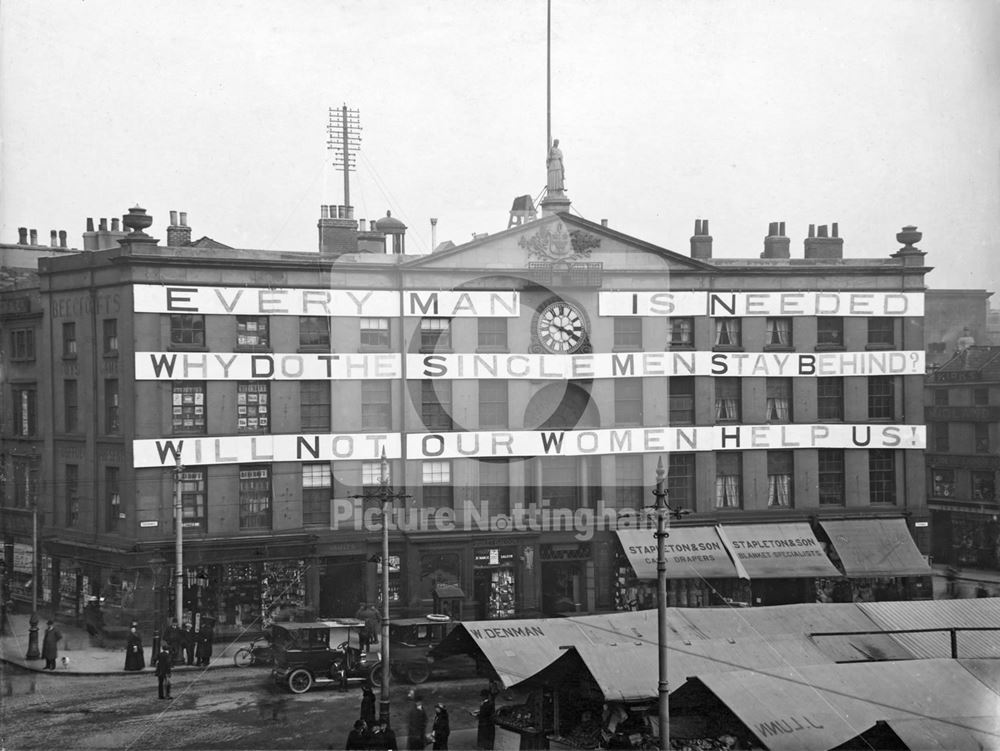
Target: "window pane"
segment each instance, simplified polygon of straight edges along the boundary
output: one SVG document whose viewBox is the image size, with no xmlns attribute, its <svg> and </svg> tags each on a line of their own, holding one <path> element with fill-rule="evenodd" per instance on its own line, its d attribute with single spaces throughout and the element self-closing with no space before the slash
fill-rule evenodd
<svg viewBox="0 0 1000 751">
<path fill-rule="evenodd" d="M 630 317 L 620 316 L 614 318 L 614 323 L 613 346 L 617 349 L 631 350 L 638 351 L 642 349 L 642 319 L 639 317 Z"/>
<path fill-rule="evenodd" d="M 876 346 L 892 346 L 894 343 L 894 318 L 868 318 L 868 344 Z"/>
<path fill-rule="evenodd" d="M 890 376 L 877 376 L 868 378 L 868 413 L 870 419 L 892 419 L 895 413 L 895 399 L 894 378 Z"/>
<path fill-rule="evenodd" d="M 109 532 L 117 530 L 121 511 L 121 500 L 119 484 L 119 468 L 107 466 L 105 470 L 105 530 Z"/>
<path fill-rule="evenodd" d="M 300 418 L 302 430 L 325 432 L 331 430 L 331 396 L 330 383 L 326 381 L 302 381 L 300 388 Z"/>
<path fill-rule="evenodd" d="M 170 321 L 171 331 L 170 340 L 172 345 L 179 346 L 192 346 L 203 347 L 205 343 L 204 316 L 189 314 L 170 314 Z"/>
<path fill-rule="evenodd" d="M 932 496 L 939 498 L 953 498 L 956 492 L 955 471 L 951 469 L 944 469 L 934 468 L 931 470 L 932 480 Z"/>
<path fill-rule="evenodd" d="M 694 377 L 684 376 L 670 378 L 668 382 L 670 411 L 670 425 L 687 424 L 694 424 Z"/>
<path fill-rule="evenodd" d="M 389 430 L 391 426 L 391 388 L 392 382 L 388 380 L 364 380 L 362 384 L 362 430 Z"/>
<path fill-rule="evenodd" d="M 823 505 L 843 505 L 845 501 L 844 488 L 844 451 L 840 449 L 819 449 L 818 454 L 818 469 L 819 503 Z"/>
<path fill-rule="evenodd" d="M 791 451 L 768 451 L 767 456 L 768 500 L 768 507 L 782 507 L 787 508 L 793 506 L 792 493 L 793 471 L 793 455 Z"/>
<path fill-rule="evenodd" d="M 792 378 L 766 378 L 766 418 L 769 423 L 785 423 L 792 420 Z"/>
<path fill-rule="evenodd" d="M 670 503 L 675 509 L 686 508 L 695 510 L 695 457 L 694 453 L 680 454 L 672 453 L 669 458 L 668 486 Z"/>
<path fill-rule="evenodd" d="M 742 455 L 737 452 L 726 452 L 716 454 L 716 508 L 740 508 L 742 504 Z"/>
<path fill-rule="evenodd" d="M 78 427 L 78 409 L 77 380 L 64 380 L 64 410 L 65 432 L 75 432 Z"/>
<path fill-rule="evenodd" d="M 615 394 L 615 420 L 617 425 L 641 425 L 643 420 L 642 378 L 619 378 L 614 380 Z"/>
<path fill-rule="evenodd" d="M 504 380 L 479 380 L 479 428 L 508 428 L 508 383 Z"/>
<path fill-rule="evenodd" d="M 420 323 L 421 343 L 421 348 L 426 349 L 447 349 L 451 347 L 451 335 L 450 330 L 451 324 L 451 320 L 447 318 L 423 318 Z"/>
<path fill-rule="evenodd" d="M 508 345 L 507 335 L 508 329 L 508 321 L 504 318 L 483 317 L 478 319 L 478 347 L 485 349 L 506 349 Z"/>
<path fill-rule="evenodd" d="M 817 317 L 817 345 L 832 346 L 843 346 L 843 319 L 839 317 Z"/>
<path fill-rule="evenodd" d="M 360 318 L 360 343 L 362 347 L 383 349 L 389 347 L 390 343 L 389 318 Z"/>
<path fill-rule="evenodd" d="M 715 318 L 715 346 L 741 346 L 742 342 L 741 337 L 741 319 L 737 318 Z"/>
<path fill-rule="evenodd" d="M 817 381 L 817 404 L 818 418 L 824 420 L 843 420 L 843 377 L 819 377 Z"/>
<path fill-rule="evenodd" d="M 670 335 L 669 343 L 673 346 L 693 346 L 693 318 L 670 318 Z"/>
<path fill-rule="evenodd" d="M 422 380 L 421 385 L 421 397 L 422 401 L 421 414 L 425 427 L 431 430 L 451 430 L 453 426 L 451 411 L 452 387 L 450 381 L 442 380 Z"/>
<path fill-rule="evenodd" d="M 271 528 L 271 472 L 270 467 L 263 465 L 241 465 L 239 471 L 239 510 L 240 516 L 239 523 L 240 529 L 251 528 Z"/>
<path fill-rule="evenodd" d="M 765 346 L 776 347 L 788 347 L 792 345 L 792 318 L 768 318 L 766 321 L 766 331 Z"/>
<path fill-rule="evenodd" d="M 324 526 L 330 523 L 330 504 L 332 481 L 330 463 L 325 463 L 303 465 L 302 472 L 303 524 L 307 526 Z"/>
<path fill-rule="evenodd" d="M 119 383 L 117 379 L 105 379 L 104 390 L 105 416 L 105 422 L 104 429 L 107 434 L 115 434 L 120 431 L 119 408 Z"/>
<path fill-rule="evenodd" d="M 647 500 L 645 489 L 645 479 L 643 475 L 643 461 L 641 455 L 620 455 L 615 457 L 615 477 L 616 499 L 619 508 L 641 509 L 644 505 L 652 505 L 652 495 Z"/>
<path fill-rule="evenodd" d="M 330 327 L 330 318 L 323 316 L 300 316 L 299 321 L 299 347 L 304 348 L 314 348 L 329 349 L 331 344 Z"/>
<path fill-rule="evenodd" d="M 478 460 L 477 464 L 479 472 L 479 500 L 489 503 L 489 514 L 510 513 L 510 461 L 505 458 L 490 458 Z"/>
<path fill-rule="evenodd" d="M 185 528 L 197 528 L 203 531 L 207 531 L 207 472 L 205 468 L 196 468 L 185 468 L 180 477 L 181 484 L 183 524 Z"/>
<path fill-rule="evenodd" d="M 715 417 L 717 421 L 724 422 L 739 421 L 741 412 L 741 379 L 737 377 L 718 377 L 712 379 L 715 389 Z"/>
<path fill-rule="evenodd" d="M 875 503 L 896 504 L 895 458 L 894 450 L 869 450 L 869 466 L 871 502 Z"/>
<path fill-rule="evenodd" d="M 113 353 L 117 353 L 119 349 L 117 331 L 117 319 L 105 319 L 102 324 L 103 330 L 103 350 L 105 354 Z"/>
</svg>

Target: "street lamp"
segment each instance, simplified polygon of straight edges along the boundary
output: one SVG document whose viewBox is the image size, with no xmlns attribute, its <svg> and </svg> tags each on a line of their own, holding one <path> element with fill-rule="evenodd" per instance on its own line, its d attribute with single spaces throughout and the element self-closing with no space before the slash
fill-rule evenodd
<svg viewBox="0 0 1000 751">
<path fill-rule="evenodd" d="M 381 503 L 382 537 L 382 553 L 381 557 L 382 573 L 382 614 L 380 656 L 381 668 L 381 679 L 379 721 L 389 724 L 390 714 L 389 685 L 390 681 L 389 616 L 389 525 L 392 502 L 397 499 L 402 500 L 411 497 L 404 493 L 394 493 L 389 483 L 389 466 L 384 447 L 381 452 L 379 486 L 374 495 L 355 495 L 351 498 L 366 500 L 377 500 Z"/>
<path fill-rule="evenodd" d="M 36 449 L 32 446 L 28 471 L 30 490 L 30 497 L 32 508 L 32 569 L 31 573 L 32 595 L 32 611 L 29 621 L 29 636 L 27 652 L 25 656 L 25 660 L 40 660 L 41 656 L 38 645 L 38 617 L 37 610 L 39 563 L 38 550 L 38 499 L 36 481 L 37 483 L 37 458 Z"/>
<path fill-rule="evenodd" d="M 160 634 L 159 630 L 160 620 L 160 593 L 158 589 L 158 585 L 160 574 L 169 561 L 159 552 L 149 559 L 149 564 L 153 577 L 153 586 L 154 624 L 151 647 L 151 664 L 154 663 L 159 653 L 160 641 Z"/>
<path fill-rule="evenodd" d="M 661 456 L 656 471 L 656 485 L 653 491 L 656 502 L 654 506 L 657 520 L 657 530 L 655 534 L 657 541 L 657 612 L 658 634 L 658 710 L 660 727 L 659 738 L 659 751 L 667 751 L 670 747 L 669 714 L 668 658 L 668 626 L 666 614 L 667 602 L 667 569 L 665 551 L 665 542 L 668 536 L 668 515 L 676 518 L 691 513 L 689 509 L 672 509 L 667 502 L 669 491 L 665 488 L 666 474 Z"/>
</svg>

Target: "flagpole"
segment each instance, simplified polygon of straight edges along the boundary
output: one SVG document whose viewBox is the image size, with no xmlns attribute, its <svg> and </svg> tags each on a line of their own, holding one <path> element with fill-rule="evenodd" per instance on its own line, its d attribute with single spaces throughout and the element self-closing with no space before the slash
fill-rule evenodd
<svg viewBox="0 0 1000 751">
<path fill-rule="evenodd" d="M 551 0 L 547 0 L 547 46 L 546 51 L 547 55 L 546 64 L 546 105 L 547 109 L 546 116 L 547 135 L 546 160 L 552 144 L 551 129 Z"/>
</svg>

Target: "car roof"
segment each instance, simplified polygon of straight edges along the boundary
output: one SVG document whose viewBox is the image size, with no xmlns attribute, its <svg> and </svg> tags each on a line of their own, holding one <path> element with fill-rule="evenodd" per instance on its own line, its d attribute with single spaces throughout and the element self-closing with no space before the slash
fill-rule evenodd
<svg viewBox="0 0 1000 751">
<path fill-rule="evenodd" d="M 404 618 L 394 618 L 389 621 L 390 625 L 398 626 L 425 625 L 436 625 L 449 624 L 454 622 L 450 619 L 429 618 L 425 616 L 424 617 Z"/>
<path fill-rule="evenodd" d="M 364 621 L 353 618 L 340 618 L 328 620 L 296 622 L 275 622 L 271 626 L 288 630 L 359 627 L 364 625 Z"/>
</svg>

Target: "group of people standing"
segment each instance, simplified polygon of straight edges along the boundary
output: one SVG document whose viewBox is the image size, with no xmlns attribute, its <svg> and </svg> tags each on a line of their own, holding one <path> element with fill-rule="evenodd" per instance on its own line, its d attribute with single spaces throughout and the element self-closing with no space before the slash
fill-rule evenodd
<svg viewBox="0 0 1000 751">
<path fill-rule="evenodd" d="M 214 639 L 214 630 L 211 624 L 206 621 L 196 634 L 189 623 L 185 623 L 183 629 L 178 627 L 176 617 L 165 630 L 161 643 L 160 653 L 151 655 L 151 664 L 158 666 L 164 651 L 169 657 L 170 666 L 187 664 L 191 665 L 206 666 L 210 664 Z M 141 635 L 138 631 L 138 623 L 132 622 L 126 644 L 125 671 L 143 670 L 146 666 Z"/>
<path fill-rule="evenodd" d="M 412 689 L 408 695 L 411 704 L 407 717 L 406 749 L 423 750 L 430 741 L 433 749 L 448 749 L 448 738 L 451 733 L 447 708 L 441 703 L 436 704 L 431 730 L 428 735 L 428 718 L 421 695 Z M 375 697 L 370 685 L 365 685 L 363 689 L 360 716 L 348 736 L 345 747 L 349 751 L 355 751 L 365 749 L 399 749 L 396 736 L 384 718 L 376 720 L 375 709 Z"/>
</svg>

